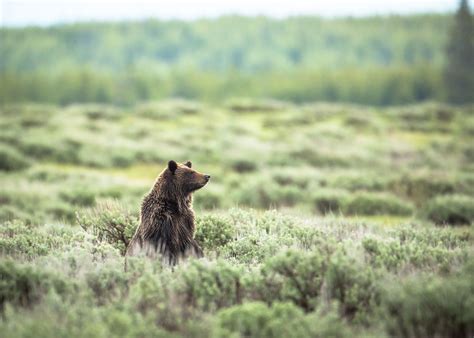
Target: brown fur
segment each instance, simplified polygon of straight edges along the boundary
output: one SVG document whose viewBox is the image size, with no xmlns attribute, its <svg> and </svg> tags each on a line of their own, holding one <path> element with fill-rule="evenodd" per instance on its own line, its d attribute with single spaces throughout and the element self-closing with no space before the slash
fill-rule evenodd
<svg viewBox="0 0 474 338">
<path fill-rule="evenodd" d="M 192 193 L 201 188 L 209 181 L 210 176 L 199 173 L 191 168 L 191 161 L 181 165 L 171 160 L 167 168 L 161 172 L 150 192 L 143 200 L 141 208 L 140 224 L 128 246 L 126 256 L 133 256 L 142 254 L 154 259 L 161 259 L 162 263 L 173 266 L 183 259 L 190 256 L 200 257 L 204 256 L 202 250 L 194 238 L 195 227 L 194 220 L 194 212 L 192 208 Z"/>
</svg>

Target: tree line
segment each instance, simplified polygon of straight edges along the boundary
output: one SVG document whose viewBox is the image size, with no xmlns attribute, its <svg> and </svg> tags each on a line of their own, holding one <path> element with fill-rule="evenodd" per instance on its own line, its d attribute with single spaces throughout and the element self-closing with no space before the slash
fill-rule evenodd
<svg viewBox="0 0 474 338">
<path fill-rule="evenodd" d="M 406 103 L 427 100 L 442 100 L 446 95 L 443 82 L 444 48 L 452 19 L 447 15 L 417 15 L 362 18 L 323 19 L 315 17 L 296 17 L 284 19 L 230 16 L 192 21 L 168 21 L 150 20 L 134 22 L 104 23 L 85 23 L 47 27 L 1 28 L 2 37 L 0 67 L 0 101 L 4 103 L 36 101 L 64 104 L 75 102 L 96 102 L 124 104 L 173 96 L 206 100 L 221 100 L 236 96 L 264 97 L 301 102 L 320 100 L 382 105 Z"/>
</svg>

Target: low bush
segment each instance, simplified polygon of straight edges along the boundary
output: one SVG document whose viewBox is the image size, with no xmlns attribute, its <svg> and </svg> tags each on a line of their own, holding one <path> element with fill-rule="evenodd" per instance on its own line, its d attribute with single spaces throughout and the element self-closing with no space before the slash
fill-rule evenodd
<svg viewBox="0 0 474 338">
<path fill-rule="evenodd" d="M 95 204 L 95 200 L 96 192 L 88 187 L 80 187 L 60 192 L 59 196 L 65 201 L 73 205 L 80 206 L 91 206 Z"/>
<path fill-rule="evenodd" d="M 312 197 L 312 203 L 317 211 L 321 214 L 337 213 L 341 212 L 349 196 L 348 192 L 343 190 L 327 189 L 323 189 L 315 192 Z"/>
<path fill-rule="evenodd" d="M 400 199 L 395 196 L 387 194 L 364 192 L 349 193 L 348 191 L 339 189 L 329 189 L 325 188 L 316 190 L 311 197 L 313 208 L 319 213 L 324 215 L 330 213 L 342 213 L 348 215 L 387 215 L 408 216 L 412 214 L 413 208 L 411 204 Z"/>
<path fill-rule="evenodd" d="M 474 335 L 474 286 L 472 282 L 474 274 L 465 272 L 465 274 L 453 276 L 448 278 L 432 277 L 414 277 L 398 285 L 394 283 L 385 293 L 383 299 L 384 312 L 386 319 L 387 330 L 392 336 L 401 337 L 470 337 Z"/>
<path fill-rule="evenodd" d="M 15 149 L 11 147 L 4 144 L 0 144 L 0 171 L 11 171 L 22 170 L 30 166 L 30 162 L 25 156 Z"/>
<path fill-rule="evenodd" d="M 284 248 L 288 246 L 288 238 L 275 238 L 277 236 L 265 234 L 259 231 L 256 231 L 241 235 L 234 241 L 230 241 L 221 251 L 222 255 L 226 258 L 233 261 L 249 264 L 257 264 L 272 256 Z"/>
<path fill-rule="evenodd" d="M 364 193 L 354 193 L 347 200 L 343 207 L 343 213 L 349 215 L 391 215 L 408 216 L 412 214 L 413 208 L 411 204 L 402 200 L 401 200 L 394 196 L 386 194 Z"/>
<path fill-rule="evenodd" d="M 0 261 L 0 310 L 3 310 L 6 303 L 26 307 L 32 306 L 51 290 L 59 294 L 66 294 L 72 291 L 73 284 L 61 278 L 54 274 L 41 271 L 28 265 L 21 265 L 10 260 Z"/>
<path fill-rule="evenodd" d="M 419 205 L 429 199 L 439 195 L 452 194 L 463 190 L 465 185 L 459 178 L 450 177 L 446 175 L 431 173 L 416 173 L 404 174 L 392 180 L 389 184 L 390 190 L 391 190 L 398 195 L 405 196 Z"/>
<path fill-rule="evenodd" d="M 332 257 L 329 264 L 325 278 L 325 291 L 329 299 L 338 301 L 341 315 L 350 320 L 367 324 L 369 319 L 369 316 L 377 306 L 380 301 L 380 294 L 378 282 L 379 278 L 376 274 L 375 270 L 368 268 L 353 259 L 349 258 L 347 254 L 339 252 Z"/>
<path fill-rule="evenodd" d="M 317 298 L 320 296 L 325 273 L 327 268 L 327 256 L 318 251 L 310 252 L 305 252 L 289 250 L 266 260 L 261 270 L 261 275 L 255 286 L 256 291 L 258 295 L 257 298 L 270 304 L 275 301 L 290 301 L 306 311 L 312 311 L 315 307 Z"/>
<path fill-rule="evenodd" d="M 182 304 L 207 311 L 213 311 L 220 308 L 227 307 L 240 303 L 244 296 L 244 287 L 243 282 L 244 274 L 242 268 L 233 264 L 220 260 L 215 262 L 197 261 L 191 262 L 179 271 L 179 275 L 175 292 L 176 292 Z"/>
<path fill-rule="evenodd" d="M 463 225 L 468 224 L 472 224 L 474 221 L 474 198 L 469 196 L 459 195 L 448 195 L 444 196 L 439 196 L 427 202 L 421 210 L 421 215 L 426 218 L 437 224 Z"/>
<path fill-rule="evenodd" d="M 2 254 L 16 257 L 25 257 L 29 259 L 40 256 L 49 254 L 53 251 L 58 250 L 74 241 L 82 238 L 82 236 L 75 234 L 72 228 L 56 226 L 42 227 L 38 228 L 24 223 L 20 221 L 14 221 L 3 223 L 0 228 L 0 251 Z"/>
<path fill-rule="evenodd" d="M 264 208 L 264 209 L 281 206 L 293 206 L 304 199 L 301 189 L 299 187 L 290 185 L 286 186 L 282 186 L 268 179 L 256 177 L 248 180 L 233 193 L 233 196 L 238 203 L 247 206 L 255 208 Z"/>
<path fill-rule="evenodd" d="M 286 104 L 283 102 L 272 100 L 266 100 L 250 99 L 243 98 L 239 99 L 231 99 L 225 104 L 231 111 L 244 113 L 245 112 L 272 112 L 284 110 L 286 108 Z"/>
<path fill-rule="evenodd" d="M 258 167 L 258 163 L 251 159 L 245 158 L 236 158 L 231 160 L 229 164 L 232 169 L 233 170 L 239 173 L 253 172 L 256 171 Z"/>
<path fill-rule="evenodd" d="M 65 163 L 78 163 L 79 161 L 78 154 L 82 145 L 78 142 L 65 137 L 57 136 L 52 140 L 50 135 L 45 135 L 42 137 L 38 137 L 33 140 L 26 138 L 21 140 L 19 147 L 27 156 L 39 160 L 47 160 Z"/>
<path fill-rule="evenodd" d="M 415 269 L 427 269 L 435 271 L 449 272 L 455 268 L 460 262 L 464 262 L 468 256 L 467 248 L 469 241 L 469 237 L 455 240 L 452 236 L 448 236 L 438 233 L 427 234 L 425 239 L 421 239 L 421 234 L 415 237 L 409 237 L 405 234 L 399 233 L 395 236 L 400 236 L 398 239 L 391 236 L 386 240 L 371 237 L 367 237 L 362 240 L 362 246 L 368 256 L 368 262 L 373 266 L 377 268 L 382 267 L 386 269 L 395 271 Z M 458 243 L 453 246 L 453 242 Z"/>
<path fill-rule="evenodd" d="M 222 189 L 216 188 L 213 184 L 212 186 L 207 187 L 198 193 L 193 197 L 194 207 L 196 210 L 200 209 L 204 209 L 209 210 L 216 209 L 222 207 L 224 198 Z"/>
<path fill-rule="evenodd" d="M 103 305 L 123 300 L 128 290 L 128 281 L 127 276 L 123 272 L 122 265 L 119 269 L 107 267 L 87 272 L 85 278 L 88 287 L 93 293 L 95 301 L 98 305 Z"/>
<path fill-rule="evenodd" d="M 92 209 L 86 210 L 77 214 L 77 221 L 84 230 L 92 232 L 96 236 L 98 241 L 104 241 L 111 244 L 123 254 L 125 254 L 126 249 L 139 223 L 138 216 L 131 213 L 115 202 L 106 201 L 101 203 L 96 207 Z"/>
<path fill-rule="evenodd" d="M 224 216 L 212 215 L 210 214 L 196 219 L 196 231 L 195 238 L 202 247 L 207 250 L 219 251 L 219 248 L 224 246 L 228 243 L 233 240 L 236 234 L 236 230 L 231 220 Z"/>
<path fill-rule="evenodd" d="M 328 183 L 327 182 L 328 187 L 339 189 L 343 189 L 351 191 L 365 190 L 368 191 L 383 191 L 387 189 L 388 179 L 386 176 L 371 172 L 364 172 L 349 170 L 351 171 L 345 171 L 329 175 L 327 179 Z"/>
<path fill-rule="evenodd" d="M 316 313 L 307 315 L 293 304 L 277 302 L 270 306 L 260 302 L 250 302 L 243 304 L 219 311 L 217 315 L 217 324 L 213 334 L 217 337 L 260 337 L 264 338 L 293 337 L 308 337 L 317 338 L 330 337 L 337 338 L 347 337 L 351 332 L 347 325 L 335 315 L 331 312 L 327 313 Z"/>
</svg>

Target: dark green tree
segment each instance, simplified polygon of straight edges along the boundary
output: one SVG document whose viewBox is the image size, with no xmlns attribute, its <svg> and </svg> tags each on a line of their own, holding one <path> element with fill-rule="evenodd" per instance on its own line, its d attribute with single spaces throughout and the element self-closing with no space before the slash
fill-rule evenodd
<svg viewBox="0 0 474 338">
<path fill-rule="evenodd" d="M 456 14 L 454 22 L 446 49 L 447 57 L 445 72 L 445 82 L 448 101 L 454 103 L 465 103 L 474 102 L 474 25 L 467 0 L 461 0 L 459 9 Z"/>
</svg>

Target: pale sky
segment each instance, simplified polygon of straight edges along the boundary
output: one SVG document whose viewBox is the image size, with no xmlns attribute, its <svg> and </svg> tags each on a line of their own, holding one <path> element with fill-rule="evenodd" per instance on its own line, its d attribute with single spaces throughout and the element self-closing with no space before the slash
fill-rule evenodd
<svg viewBox="0 0 474 338">
<path fill-rule="evenodd" d="M 172 0 L 168 1 L 154 0 L 21 0 L 0 0 L 0 24 L 10 26 L 39 25 L 48 25 L 67 22 L 88 21 L 99 21 L 132 20 L 148 18 L 171 19 L 195 19 L 205 17 L 214 17 L 227 14 L 254 15 L 265 15 L 278 18 L 296 15 L 315 15 L 327 17 L 342 16 L 362 16 L 380 14 L 406 14 L 432 12 L 453 12 L 460 0 L 289 0 L 285 1 L 277 0 L 241 0 L 237 1 L 215 0 L 203 0 L 199 1 L 183 0 Z"/>
</svg>

